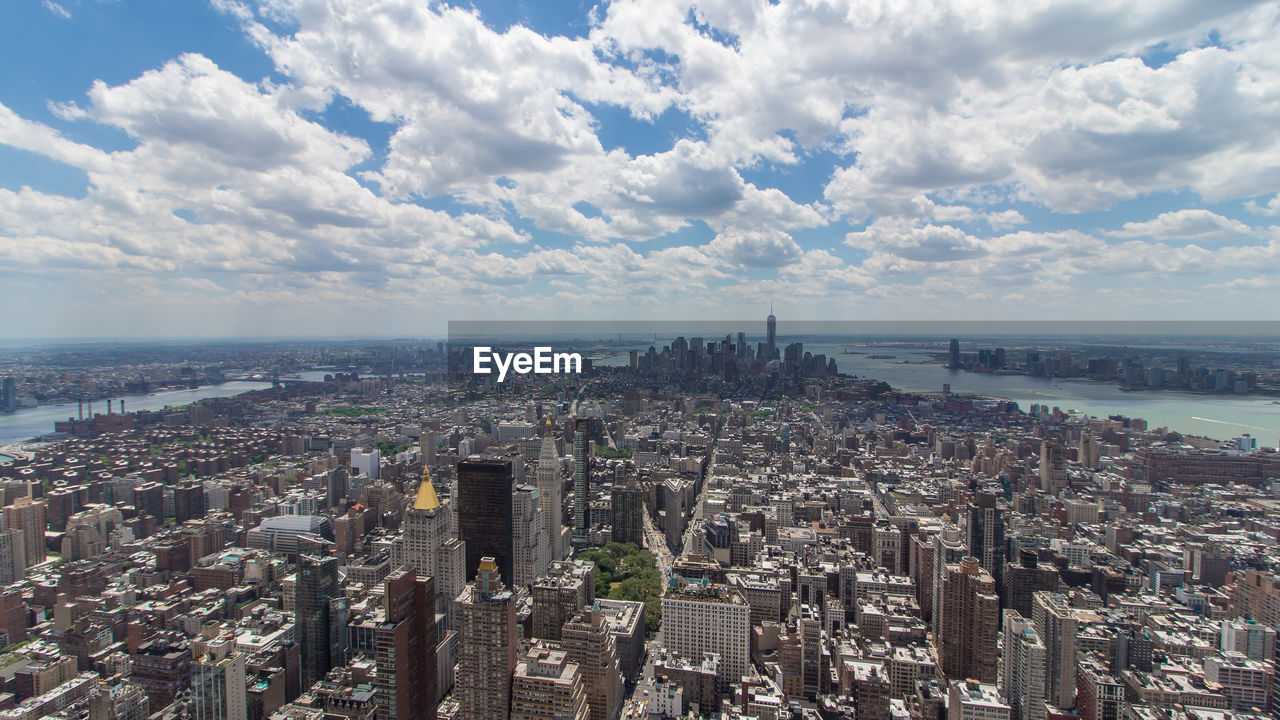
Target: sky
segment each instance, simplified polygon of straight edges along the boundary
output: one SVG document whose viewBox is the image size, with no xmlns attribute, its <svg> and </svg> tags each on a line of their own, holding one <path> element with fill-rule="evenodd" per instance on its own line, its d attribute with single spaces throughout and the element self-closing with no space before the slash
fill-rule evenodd
<svg viewBox="0 0 1280 720">
<path fill-rule="evenodd" d="M 1276 320 L 1280 295 L 1280 2 L 1177 0 L 1028 0 L 1016 3 L 966 0 L 495 2 L 454 5 L 416 0 L 9 0 L 0 7 L 0 323 L 5 335 L 31 338 L 423 335 L 443 332 L 448 320 L 763 318 L 772 302 L 782 330 L 787 320 Z"/>
</svg>

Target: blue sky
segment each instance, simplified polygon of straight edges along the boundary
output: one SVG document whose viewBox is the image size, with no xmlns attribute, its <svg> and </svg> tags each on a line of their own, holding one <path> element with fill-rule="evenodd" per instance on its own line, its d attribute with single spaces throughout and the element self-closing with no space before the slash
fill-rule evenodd
<svg viewBox="0 0 1280 720">
<path fill-rule="evenodd" d="M 411 0 L 144 1 L 16 0 L 0 10 L 0 297 L 9 334 L 27 337 L 432 334 L 452 319 L 757 317 L 773 300 L 779 317 L 805 319 L 1273 319 L 1280 302 L 1280 2 L 1037 0 L 1029 3 L 789 2 L 429 3 Z"/>
</svg>

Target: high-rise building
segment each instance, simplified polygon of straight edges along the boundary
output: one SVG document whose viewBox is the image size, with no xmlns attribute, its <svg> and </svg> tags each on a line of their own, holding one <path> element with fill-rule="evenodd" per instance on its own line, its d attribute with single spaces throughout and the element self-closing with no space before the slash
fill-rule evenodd
<svg viewBox="0 0 1280 720">
<path fill-rule="evenodd" d="M 590 505 L 590 465 L 588 431 L 588 420 L 578 419 L 575 423 L 573 438 L 574 505 L 574 544 L 586 544 L 590 527 L 589 509 Z"/>
<path fill-rule="evenodd" d="M 563 511 L 563 483 L 560 470 L 560 461 L 556 451 L 556 439 L 548 435 L 542 438 L 536 479 L 547 541 L 552 561 L 562 560 L 568 551 L 562 545 Z"/>
<path fill-rule="evenodd" d="M 1041 443 L 1039 470 L 1040 487 L 1041 491 L 1051 496 L 1055 496 L 1068 486 L 1065 449 L 1059 440 L 1048 438 L 1044 438 Z"/>
<path fill-rule="evenodd" d="M 174 511 L 175 522 L 180 524 L 193 519 L 203 519 L 206 513 L 206 501 L 203 483 L 196 480 L 178 485 L 174 489 Z"/>
<path fill-rule="evenodd" d="M 1100 446 L 1098 440 L 1093 436 L 1092 432 L 1086 430 L 1081 435 L 1078 451 L 1078 459 L 1081 466 L 1088 469 L 1098 469 L 1100 461 Z"/>
<path fill-rule="evenodd" d="M 949 679 L 973 679 L 983 682 L 995 682 L 997 675 L 997 642 L 1000 612 L 994 580 L 975 557 L 966 557 L 960 564 L 947 566 L 942 583 L 942 603 L 939 609 L 942 619 L 942 633 L 937 640 L 942 673 Z"/>
<path fill-rule="evenodd" d="M 1033 594 L 1032 622 L 1046 649 L 1045 701 L 1061 711 L 1075 708 L 1076 674 L 1076 645 L 1077 623 L 1075 612 L 1067 603 L 1064 595 L 1047 591 L 1038 591 Z"/>
<path fill-rule="evenodd" d="M 202 629 L 201 636 L 191 641 L 192 663 L 191 685 L 193 714 L 195 720 L 248 720 L 248 702 L 246 682 L 246 654 L 237 650 L 235 636 L 229 631 L 215 623 L 209 623 Z"/>
<path fill-rule="evenodd" d="M 960 355 L 959 339 L 953 338 L 949 341 L 948 358 L 948 367 L 951 369 L 960 369 L 962 366 Z"/>
<path fill-rule="evenodd" d="M 962 531 L 971 556 L 977 558 L 982 566 L 995 580 L 997 588 L 1001 588 L 1002 584 L 1005 560 L 1005 531 L 1003 514 L 995 494 L 986 492 L 978 492 L 966 509 L 963 518 Z"/>
<path fill-rule="evenodd" d="M 1280 578 L 1273 573 L 1255 569 L 1244 570 L 1243 577 L 1236 580 L 1231 600 L 1231 608 L 1234 615 L 1243 617 L 1271 627 L 1280 627 Z"/>
<path fill-rule="evenodd" d="M 493 557 L 483 557 L 479 563 L 475 581 L 466 588 L 457 600 L 459 641 L 455 693 L 459 703 L 458 720 L 506 720 L 510 717 L 512 681 L 517 659 L 517 635 L 516 596 L 501 582 L 500 571 Z"/>
<path fill-rule="evenodd" d="M 770 313 L 767 317 L 766 322 L 766 349 L 768 356 L 763 360 L 766 362 L 773 359 L 776 353 L 777 341 L 776 325 L 777 321 L 773 311 L 772 303 L 771 301 Z"/>
<path fill-rule="evenodd" d="M 612 540 L 623 543 L 633 543 L 642 548 L 644 547 L 644 503 L 645 491 L 634 478 L 614 483 L 611 499 Z"/>
<path fill-rule="evenodd" d="M 462 460 L 457 466 L 458 522 L 458 537 L 465 545 L 467 577 L 473 577 L 484 557 L 493 558 L 502 572 L 504 585 L 511 588 L 513 581 L 513 494 L 514 486 L 511 460 L 478 457 Z"/>
<path fill-rule="evenodd" d="M 295 626 L 300 649 L 303 688 L 309 687 L 318 680 L 323 678 L 338 658 L 332 657 L 331 601 L 341 595 L 338 576 L 338 559 L 334 557 L 322 557 L 302 553 L 299 557 L 294 587 L 294 602 Z"/>
<path fill-rule="evenodd" d="M 5 586 L 24 579 L 27 566 L 27 559 L 25 537 L 22 529 L 12 528 L 0 529 L 0 586 Z"/>
<path fill-rule="evenodd" d="M 563 627 L 562 646 L 570 661 L 576 663 L 585 688 L 590 711 L 590 720 L 613 720 L 619 714 L 623 697 L 622 678 L 611 629 L 603 613 L 599 609 L 587 607 Z"/>
<path fill-rule="evenodd" d="M 526 588 L 547 569 L 550 560 L 549 545 L 545 534 L 546 528 L 541 514 L 542 510 L 538 488 L 527 485 L 520 485 L 515 489 L 512 502 L 514 516 L 513 525 L 513 570 L 514 586 L 518 588 Z"/>
<path fill-rule="evenodd" d="M 533 603 L 531 636 L 537 639 L 561 640 L 563 626 L 583 609 L 594 601 L 594 562 L 582 561 L 560 561 L 552 563 L 544 574 L 533 583 L 531 592 Z"/>
<path fill-rule="evenodd" d="M 516 663 L 512 684 L 511 720 L 586 720 L 594 715 L 589 715 L 587 699 L 578 664 L 572 661 L 564 650 L 535 645 Z"/>
<path fill-rule="evenodd" d="M 1003 652 L 1000 688 L 1011 710 L 1010 714 L 1011 720 L 1045 720 L 1045 705 L 1044 694 L 1045 648 L 1031 622 L 1014 610 L 1008 609 L 1004 613 Z"/>
<path fill-rule="evenodd" d="M 750 631 L 750 606 L 736 589 L 716 584 L 704 585 L 694 582 L 667 591 L 662 600 L 661 646 L 687 659 L 701 659 L 706 652 L 719 655 L 718 676 L 721 691 L 738 682 L 746 672 L 749 659 Z"/>
<path fill-rule="evenodd" d="M 465 549 L 457 540 L 453 524 L 452 500 L 440 500 L 431 481 L 428 467 L 424 466 L 422 477 L 413 503 L 404 515 L 400 565 L 415 568 L 420 577 L 433 577 L 436 596 L 433 600 L 436 612 L 448 615 L 452 604 L 466 584 Z M 457 545 L 464 555 L 460 558 L 450 550 Z"/>
<path fill-rule="evenodd" d="M 947 567 L 960 563 L 967 555 L 967 549 L 961 539 L 961 532 L 953 525 L 947 524 L 933 539 L 932 591 L 932 628 L 935 638 L 940 638 L 943 634 L 945 617 L 942 611 L 943 599 L 943 584 Z"/>
<path fill-rule="evenodd" d="M 385 578 L 381 622 L 375 622 L 374 641 L 377 674 L 376 689 L 379 720 L 435 720 L 438 700 L 436 657 L 437 641 L 434 600 L 435 592 L 432 577 L 419 577 L 415 570 L 411 568 L 394 571 Z"/>
<path fill-rule="evenodd" d="M 1005 564 L 1003 583 L 1004 594 L 1003 599 L 1005 608 L 1017 611 L 1023 618 L 1032 617 L 1032 597 L 1036 591 L 1055 591 L 1059 584 L 1059 570 L 1054 566 L 1040 563 L 1036 551 L 1028 548 L 1024 548 L 1019 551 L 1018 562 Z"/>
<path fill-rule="evenodd" d="M 43 562 L 46 557 L 45 539 L 44 535 L 46 528 L 46 506 L 44 502 L 27 497 L 21 497 L 16 499 L 12 505 L 4 507 L 4 527 L 21 531 L 23 548 L 25 555 L 25 566 L 29 568 Z"/>
<path fill-rule="evenodd" d="M 7 410 L 13 410 L 17 408 L 17 398 L 16 383 L 13 377 L 6 377 L 0 390 L 0 409 Z"/>
</svg>

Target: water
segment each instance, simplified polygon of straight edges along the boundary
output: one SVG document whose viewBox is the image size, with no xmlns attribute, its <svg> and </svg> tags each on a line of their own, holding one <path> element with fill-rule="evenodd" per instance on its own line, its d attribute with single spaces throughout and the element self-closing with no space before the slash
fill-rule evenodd
<svg viewBox="0 0 1280 720">
<path fill-rule="evenodd" d="M 229 381 L 216 385 L 209 385 L 194 389 L 164 391 L 148 394 L 123 396 L 114 400 L 124 400 L 126 411 L 159 410 L 167 406 L 184 405 L 203 399 L 232 396 L 251 391 L 271 388 L 270 382 L 242 381 Z M 77 416 L 77 403 L 71 402 L 17 410 L 12 413 L 0 414 L 0 446 L 31 439 L 54 431 L 54 422 Z M 107 400 L 103 399 L 94 403 L 95 414 L 105 412 Z M 119 408 L 118 401 L 114 406 Z"/>
<path fill-rule="evenodd" d="M 950 370 L 922 351 L 893 346 L 847 346 L 859 354 L 844 354 L 845 345 L 806 343 L 804 350 L 835 357 L 841 373 L 885 382 L 896 389 L 911 392 L 941 392 L 943 384 L 950 384 L 952 392 L 1004 398 L 1017 402 L 1022 410 L 1028 410 L 1031 404 L 1040 404 L 1104 417 L 1115 414 L 1146 419 L 1152 428 L 1163 426 L 1179 432 L 1223 439 L 1247 433 L 1259 438 L 1259 445 L 1274 447 L 1280 442 L 1280 407 L 1275 396 L 1198 394 L 1169 391 L 1122 391 L 1117 384 L 1077 380 L 1038 378 L 1019 375 L 996 375 Z M 594 362 L 603 366 L 626 366 L 629 360 L 626 352 Z M 870 358 L 869 355 L 887 355 L 893 358 Z"/>
</svg>

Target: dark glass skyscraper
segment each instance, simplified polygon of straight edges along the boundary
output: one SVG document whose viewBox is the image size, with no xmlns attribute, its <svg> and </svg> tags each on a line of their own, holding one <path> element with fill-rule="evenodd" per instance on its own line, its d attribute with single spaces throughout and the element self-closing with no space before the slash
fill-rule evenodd
<svg viewBox="0 0 1280 720">
<path fill-rule="evenodd" d="M 504 584 L 512 587 L 513 559 L 513 501 L 514 481 L 511 461 L 497 458 L 469 458 L 458 463 L 458 538 L 466 543 L 466 574 L 471 577 L 475 576 L 482 558 L 490 557 L 495 559 L 501 571 Z"/>
<path fill-rule="evenodd" d="M 308 688 L 316 681 L 323 678 L 333 666 L 330 610 L 331 600 L 341 595 L 338 574 L 338 561 L 336 557 L 324 557 L 302 554 L 299 559 L 295 585 L 295 608 L 296 630 L 300 646 L 303 688 Z"/>
<path fill-rule="evenodd" d="M 763 359 L 765 361 L 772 359 L 776 351 L 776 318 L 773 311 L 771 302 L 770 314 L 767 316 L 766 327 L 766 344 L 768 357 Z"/>
</svg>

